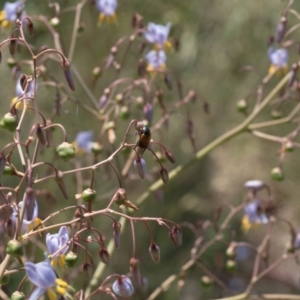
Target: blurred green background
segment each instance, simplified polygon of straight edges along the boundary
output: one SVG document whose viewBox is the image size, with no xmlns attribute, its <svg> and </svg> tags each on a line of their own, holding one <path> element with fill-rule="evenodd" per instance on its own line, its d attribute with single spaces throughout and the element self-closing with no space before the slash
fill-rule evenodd
<svg viewBox="0 0 300 300">
<path fill-rule="evenodd" d="M 84 8 L 82 18 L 86 30 L 78 36 L 72 63 L 90 88 L 92 80 L 92 69 L 98 65 L 104 66 L 109 50 L 119 38 L 132 33 L 131 20 L 133 13 L 137 12 L 144 17 L 144 27 L 149 21 L 161 24 L 172 23 L 171 36 L 180 40 L 180 52 L 169 51 L 167 65 L 170 76 L 173 80 L 173 90 L 169 91 L 159 76 L 156 83 L 164 90 L 166 106 L 179 100 L 174 81 L 179 77 L 182 81 L 184 94 L 193 88 L 199 96 L 197 102 L 182 108 L 170 118 L 168 130 L 164 127 L 152 134 L 153 139 L 161 142 L 174 153 L 177 165 L 183 164 L 193 158 L 194 152 L 186 133 L 186 118 L 193 120 L 196 137 L 196 145 L 198 150 L 243 120 L 244 116 L 236 111 L 235 103 L 256 89 L 268 71 L 267 42 L 270 35 L 275 34 L 277 24 L 287 1 L 219 0 L 162 1 L 156 0 L 120 0 L 117 11 L 118 23 L 97 27 L 98 13 L 90 1 Z M 278 204 L 277 215 L 293 222 L 295 229 L 299 228 L 299 217 L 300 210 L 298 184 L 300 177 L 297 159 L 299 149 L 286 156 L 283 168 L 286 178 L 281 184 L 270 179 L 270 170 L 278 164 L 280 145 L 259 139 L 248 134 L 243 134 L 221 146 L 164 187 L 162 200 L 153 195 L 140 207 L 137 216 L 164 217 L 179 223 L 184 221 L 194 223 L 212 220 L 215 208 L 228 204 L 237 205 L 248 197 L 242 184 L 248 179 L 261 179 L 269 185 Z M 192 233 L 187 229 L 183 229 L 183 245 L 178 248 L 169 241 L 167 231 L 156 224 L 151 224 L 155 239 L 161 250 L 161 263 L 155 266 L 148 255 L 149 238 L 145 227 L 137 225 L 137 255 L 141 263 L 141 272 L 148 280 L 148 291 L 137 291 L 133 299 L 143 299 L 171 274 L 177 272 L 188 256 L 194 240 Z M 216 275 L 238 292 L 242 292 L 251 276 L 253 260 L 251 252 L 246 262 L 239 262 L 237 271 L 232 275 L 224 269 L 226 244 L 217 244 L 201 259 Z M 282 265 L 255 286 L 254 293 L 299 293 L 299 269 L 295 261 Z M 178 291 L 175 284 L 166 292 L 161 294 L 157 299 L 211 299 L 223 296 L 222 289 L 215 286 L 207 291 L 200 286 L 201 270 L 194 267 L 186 273 L 184 286 Z M 68 140 L 73 141 L 78 131 L 93 129 L 96 138 L 100 130 L 99 121 L 68 100 L 62 107 L 61 115 L 54 120 L 63 124 L 68 132 Z M 41 219 L 62 207 L 76 203 L 74 195 L 80 191 L 73 176 L 65 176 L 69 200 L 64 200 L 57 187 L 53 182 L 39 184 L 35 189 L 49 189 L 56 199 L 55 204 L 47 202 L 43 196 L 38 197 Z M 113 253 L 110 264 L 106 269 L 105 274 L 117 273 L 124 274 L 129 271 L 129 260 L 132 255 L 132 241 L 129 226 L 122 235 L 121 248 Z M 1 116 L 7 112 L 15 92 L 15 82 L 5 62 L 10 54 L 5 46 L 2 50 L 2 64 L 0 68 L 1 88 Z M 106 206 L 116 187 L 117 181 L 112 173 L 107 177 L 106 168 L 100 168 L 96 173 L 95 188 L 100 198 L 93 209 L 100 209 Z M 64 52 L 68 54 L 74 22 L 74 10 L 61 15 L 58 31 Z M 140 56 L 139 47 L 143 39 L 138 37 L 130 52 L 120 76 L 137 78 L 137 61 Z M 271 260 L 280 254 L 289 240 L 288 227 L 278 224 L 271 240 L 272 253 Z M 45 45 L 54 47 L 53 40 L 45 26 L 32 18 L 36 34 L 27 40 L 37 49 Z M 43 87 L 42 83 L 37 94 L 39 108 L 48 118 L 54 105 L 55 89 Z M 58 129 L 53 134 L 53 146 L 43 152 L 42 160 L 51 161 L 63 171 L 75 167 L 71 162 L 61 163 L 54 155 L 54 149 L 63 139 Z M 241 212 L 230 224 L 237 233 L 237 240 L 251 241 L 257 246 L 265 232 L 264 227 L 244 235 L 240 229 Z M 130 182 L 124 180 L 124 187 L 133 203 L 151 184 L 147 179 Z M 46 1 L 27 0 L 25 5 L 28 15 L 33 16 L 43 14 L 50 18 L 54 16 L 54 11 L 48 8 Z M 92 91 L 96 99 L 100 98 L 104 90 L 115 78 L 114 70 L 103 70 L 103 74 Z M 112 234 L 110 219 L 103 217 L 94 218 L 93 225 L 106 235 L 108 241 Z M 47 70 L 56 80 L 65 82 L 58 62 L 47 62 Z M 267 131 L 272 134 L 281 136 L 291 131 L 295 127 L 285 124 Z M 89 104 L 89 99 L 75 79 L 76 90 L 73 94 L 78 100 Z M 117 130 L 117 146 L 123 137 L 129 121 L 119 120 Z M 12 134 L 1 130 L 1 147 L 12 140 Z M 289 66 L 298 59 L 297 46 L 291 46 Z M 259 116 L 259 120 L 270 120 L 273 107 L 269 107 Z M 29 113 L 25 123 L 28 127 L 23 136 L 24 140 L 33 121 L 34 113 Z M 200 98 L 206 99 L 210 106 L 210 114 L 204 114 Z M 155 164 L 149 152 L 143 155 L 149 169 Z M 81 270 L 78 264 L 79 282 L 88 283 L 89 279 Z M 14 187 L 18 181 L 12 178 L 3 178 L 3 184 Z M 104 153 L 100 159 L 106 158 L 112 150 L 104 139 Z M 249 64 L 260 72 L 240 72 L 241 68 Z M 71 213 L 54 218 L 53 223 L 70 219 Z M 18 282 L 16 277 L 6 289 L 10 292 L 16 289 Z M 76 5 L 78 1 L 64 1 L 60 3 L 62 8 Z M 17 60 L 29 58 L 23 48 L 16 56 Z M 130 118 L 142 119 L 142 111 L 132 111 Z M 273 78 L 266 88 L 265 94 L 278 82 L 278 78 Z M 297 23 L 295 16 L 288 14 L 288 27 Z M 93 161 L 87 155 L 80 159 L 82 166 Z M 72 285 L 77 287 L 76 272 L 69 275 Z M 161 113 L 156 107 L 153 124 L 160 119 Z M 48 170 L 40 168 L 36 175 L 41 178 Z M 90 245 L 90 250 L 96 258 L 97 246 Z M 300 12 L 300 2 L 296 2 L 292 8 Z M 9 36 L 9 32 L 1 31 L 2 40 Z M 82 179 L 90 179 L 90 172 L 85 172 Z M 297 40 L 299 30 L 289 37 Z M 166 162 L 167 169 L 171 171 L 174 166 Z M 249 101 L 251 109 L 255 100 L 252 96 Z M 282 113 L 287 114 L 292 106 L 288 106 Z M 30 74 L 30 69 L 25 67 L 23 72 Z M 131 136 L 130 142 L 134 143 L 136 138 Z M 119 48 L 121 55 L 125 46 Z M 120 163 L 125 164 L 120 154 Z M 99 260 L 95 258 L 95 267 Z M 226 215 L 226 208 L 221 218 Z"/>
</svg>

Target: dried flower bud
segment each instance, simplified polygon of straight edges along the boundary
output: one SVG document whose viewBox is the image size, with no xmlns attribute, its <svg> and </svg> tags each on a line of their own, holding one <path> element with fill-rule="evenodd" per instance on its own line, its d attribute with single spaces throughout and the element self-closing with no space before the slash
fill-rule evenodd
<svg viewBox="0 0 300 300">
<path fill-rule="evenodd" d="M 108 264 L 110 261 L 110 255 L 107 249 L 108 248 L 102 247 L 99 251 L 99 255 L 101 262 L 105 263 L 103 264 Z"/>
<path fill-rule="evenodd" d="M 137 284 L 140 285 L 142 284 L 142 280 L 141 275 L 139 269 L 139 265 L 140 263 L 138 259 L 134 257 L 133 256 L 130 260 L 130 271 Z"/>
<path fill-rule="evenodd" d="M 15 227 L 14 222 L 10 219 L 8 219 L 5 225 L 6 229 L 6 231 L 7 235 L 11 238 L 13 238 L 14 233 L 15 231 Z"/>
<path fill-rule="evenodd" d="M 137 156 L 135 160 L 134 161 L 134 165 L 141 179 L 144 179 L 146 172 L 146 161 L 142 158 L 138 156 Z"/>
<path fill-rule="evenodd" d="M 117 280 L 113 283 L 112 288 L 114 292 L 115 293 L 120 296 L 126 298 L 130 297 L 133 294 L 134 290 L 132 283 L 130 279 L 124 275 L 120 275 Z"/>
<path fill-rule="evenodd" d="M 165 168 L 161 168 L 160 171 L 160 176 L 164 184 L 167 184 L 169 180 L 169 177 L 168 172 Z"/>
<path fill-rule="evenodd" d="M 18 240 L 14 239 L 12 240 L 11 240 L 7 243 L 6 252 L 8 254 L 15 257 L 20 257 L 24 255 L 23 247 L 22 245 Z"/>
<path fill-rule="evenodd" d="M 16 48 L 17 44 L 16 39 L 15 41 L 13 36 L 10 37 L 12 38 L 9 42 L 9 51 L 12 56 L 14 56 L 15 52 L 16 52 Z"/>
<path fill-rule="evenodd" d="M 140 14 L 136 13 L 135 13 L 132 18 L 132 26 L 135 28 L 139 29 L 143 28 L 143 18 Z"/>
<path fill-rule="evenodd" d="M 283 181 L 284 179 L 284 175 L 280 167 L 276 167 L 272 169 L 271 172 L 271 178 L 277 181 Z"/>
<path fill-rule="evenodd" d="M 39 141 L 42 145 L 46 145 L 47 144 L 49 148 L 49 144 L 47 134 L 45 130 L 40 126 L 41 125 L 37 123 L 35 127 L 36 127 L 36 134 Z"/>
<path fill-rule="evenodd" d="M 75 147 L 71 144 L 67 142 L 64 142 L 58 146 L 56 150 L 59 156 L 65 161 L 67 161 L 75 157 Z"/>
<path fill-rule="evenodd" d="M 155 264 L 158 264 L 160 261 L 160 249 L 158 245 L 154 243 L 151 243 L 149 248 L 149 252 L 152 259 Z"/>
<path fill-rule="evenodd" d="M 169 232 L 169 235 L 172 241 L 176 246 L 180 246 L 182 243 L 182 232 L 180 228 L 176 226 L 174 227 L 173 228 L 171 232 Z"/>
<path fill-rule="evenodd" d="M 175 159 L 171 151 L 167 150 L 165 150 L 165 155 L 168 160 L 172 163 L 174 164 L 175 163 Z"/>
<path fill-rule="evenodd" d="M 56 183 L 58 184 L 59 188 L 63 195 L 65 199 L 68 199 L 68 194 L 67 196 L 65 184 L 63 180 L 63 172 L 59 171 L 58 170 L 57 175 L 55 178 Z"/>
<path fill-rule="evenodd" d="M 63 63 L 62 61 L 61 66 L 63 70 L 65 78 L 69 86 L 72 91 L 75 91 L 75 86 L 72 73 L 71 71 L 70 64 L 67 60 L 63 60 Z"/>
<path fill-rule="evenodd" d="M 153 107 L 151 103 L 148 102 L 144 105 L 143 110 L 144 118 L 147 120 L 148 124 L 151 124 L 153 117 Z"/>
<path fill-rule="evenodd" d="M 27 217 L 28 220 L 32 220 L 33 215 L 35 206 L 35 201 L 36 203 L 34 189 L 30 187 L 27 187 L 25 193 L 25 209 Z"/>
<path fill-rule="evenodd" d="M 115 246 L 118 250 L 120 247 L 120 239 L 121 235 L 120 234 L 121 228 L 121 224 L 118 222 L 114 222 L 113 225 L 113 234 Z"/>
<path fill-rule="evenodd" d="M 27 22 L 26 26 L 28 31 L 30 35 L 33 35 L 34 33 L 34 27 L 32 21 L 28 18 L 27 17 Z"/>
</svg>

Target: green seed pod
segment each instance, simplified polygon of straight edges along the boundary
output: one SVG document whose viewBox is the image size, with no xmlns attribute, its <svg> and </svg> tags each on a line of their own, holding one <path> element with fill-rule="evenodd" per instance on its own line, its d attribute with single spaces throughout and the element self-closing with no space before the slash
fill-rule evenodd
<svg viewBox="0 0 300 300">
<path fill-rule="evenodd" d="M 50 19 L 50 23 L 53 27 L 57 27 L 60 23 L 60 19 L 57 17 L 52 17 L 54 18 Z"/>
<path fill-rule="evenodd" d="M 271 172 L 271 178 L 274 180 L 279 181 L 283 181 L 284 179 L 284 175 L 281 169 L 282 168 L 276 167 L 272 169 Z"/>
<path fill-rule="evenodd" d="M 235 261 L 233 260 L 227 260 L 226 263 L 226 270 L 228 270 L 230 272 L 234 272 L 236 270 L 237 266 Z"/>
<path fill-rule="evenodd" d="M 71 144 L 67 142 L 64 142 L 58 146 L 56 150 L 59 156 L 65 161 L 67 161 L 75 157 L 75 147 Z"/>
<path fill-rule="evenodd" d="M 18 240 L 15 239 L 11 240 L 7 243 L 6 252 L 12 256 L 16 257 L 20 257 L 24 255 L 23 248 L 22 244 L 18 241 Z"/>
<path fill-rule="evenodd" d="M 293 152 L 294 150 L 294 146 L 292 142 L 290 141 L 288 141 L 285 145 L 285 150 L 288 152 Z"/>
<path fill-rule="evenodd" d="M 91 149 L 94 154 L 98 154 L 102 153 L 103 149 L 102 145 L 101 144 L 97 142 L 93 142 L 92 145 Z"/>
<path fill-rule="evenodd" d="M 91 202 L 95 200 L 96 196 L 96 191 L 90 188 L 88 188 L 84 190 L 81 195 L 82 199 L 86 202 Z"/>
<path fill-rule="evenodd" d="M 65 262 L 67 267 L 72 268 L 75 266 L 78 260 L 78 257 L 74 252 L 70 251 L 66 254 L 65 258 Z"/>
<path fill-rule="evenodd" d="M 17 64 L 17 62 L 14 58 L 10 57 L 7 59 L 7 64 L 9 68 L 12 68 L 16 66 Z"/>
<path fill-rule="evenodd" d="M 9 275 L 5 275 L 1 278 L 0 283 L 1 285 L 5 285 L 8 284 L 10 277 Z"/>
<path fill-rule="evenodd" d="M 11 176 L 14 175 L 14 171 L 12 167 L 11 166 L 7 166 L 7 164 L 4 168 L 3 173 L 3 175 L 7 176 Z"/>
<path fill-rule="evenodd" d="M 242 99 L 240 100 L 236 103 L 236 107 L 239 112 L 243 112 L 243 113 L 247 111 L 248 104 L 247 103 L 246 99 Z"/>
<path fill-rule="evenodd" d="M 201 279 L 201 286 L 206 289 L 210 288 L 213 284 L 213 280 L 208 276 L 202 276 Z"/>
<path fill-rule="evenodd" d="M 1 121 L 3 121 L 3 127 L 1 122 L 0 126 L 5 129 L 10 130 L 8 131 L 14 132 L 18 125 L 18 120 L 17 116 L 9 112 L 10 113 L 5 114 Z"/>
<path fill-rule="evenodd" d="M 126 120 L 129 118 L 130 114 L 130 112 L 128 106 L 122 106 L 120 109 L 119 115 L 121 119 Z"/>
<path fill-rule="evenodd" d="M 101 68 L 98 66 L 94 68 L 92 72 L 92 74 L 94 78 L 98 78 L 101 77 L 102 73 Z"/>
<path fill-rule="evenodd" d="M 24 300 L 26 299 L 25 295 L 21 292 L 19 291 L 15 291 L 11 296 L 11 298 L 9 299 L 14 300 Z"/>
</svg>

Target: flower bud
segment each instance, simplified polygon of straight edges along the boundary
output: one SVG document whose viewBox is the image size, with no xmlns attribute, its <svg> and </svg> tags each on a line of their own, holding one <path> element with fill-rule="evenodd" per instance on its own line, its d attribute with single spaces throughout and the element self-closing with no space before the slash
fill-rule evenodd
<svg viewBox="0 0 300 300">
<path fill-rule="evenodd" d="M 201 279 L 201 286 L 204 288 L 210 288 L 212 286 L 213 282 L 213 280 L 208 276 L 202 276 Z"/>
<path fill-rule="evenodd" d="M 118 250 L 120 247 L 120 239 L 121 235 L 120 234 L 121 228 L 121 224 L 118 222 L 114 222 L 113 225 L 113 229 L 114 229 L 113 234 L 115 246 Z"/>
<path fill-rule="evenodd" d="M 69 86 L 72 91 L 75 91 L 75 86 L 72 73 L 71 71 L 70 64 L 67 60 L 63 60 L 61 66 L 63 70 L 65 78 Z"/>
<path fill-rule="evenodd" d="M 108 251 L 105 247 L 102 247 L 99 251 L 99 253 L 100 261 L 104 263 L 104 264 L 108 264 L 110 261 L 110 255 Z"/>
<path fill-rule="evenodd" d="M 78 260 L 78 256 L 72 251 L 69 251 L 65 256 L 65 262 L 67 267 L 72 268 L 75 266 Z"/>
<path fill-rule="evenodd" d="M 144 179 L 146 172 L 146 161 L 144 159 L 139 156 L 138 155 L 134 161 L 134 165 L 141 179 Z"/>
<path fill-rule="evenodd" d="M 287 19 L 287 18 L 283 16 L 284 17 L 281 17 L 280 21 L 277 26 L 276 35 L 276 40 L 279 44 L 281 42 L 284 37 L 286 29 Z"/>
<path fill-rule="evenodd" d="M 140 285 L 142 284 L 142 280 L 141 275 L 139 269 L 139 265 L 140 263 L 138 259 L 134 257 L 133 256 L 130 260 L 130 271 L 137 284 Z"/>
<path fill-rule="evenodd" d="M 284 175 L 280 167 L 276 167 L 272 169 L 271 172 L 271 178 L 274 180 L 279 181 L 283 181 L 284 179 Z"/>
<path fill-rule="evenodd" d="M 17 291 L 15 291 L 11 296 L 10 300 L 25 300 L 26 298 L 23 292 Z"/>
<path fill-rule="evenodd" d="M 154 243 L 151 243 L 149 248 L 149 252 L 152 259 L 155 264 L 158 264 L 160 261 L 160 249 L 158 245 Z"/>
<path fill-rule="evenodd" d="M 46 142 L 48 145 L 48 141 L 46 131 L 39 125 L 41 124 L 36 124 L 36 134 L 39 141 L 42 145 L 46 145 Z"/>
<path fill-rule="evenodd" d="M 5 114 L 0 123 L 0 126 L 4 129 L 6 129 L 12 132 L 14 132 L 18 125 L 18 120 L 17 116 L 9 112 L 10 113 Z"/>
<path fill-rule="evenodd" d="M 15 239 L 11 240 L 7 243 L 6 252 L 8 254 L 15 257 L 20 257 L 24 255 L 23 248 L 22 244 L 18 241 L 18 240 Z"/>
<path fill-rule="evenodd" d="M 175 163 L 175 159 L 171 151 L 167 150 L 165 150 L 165 155 L 168 160 L 172 163 L 174 164 Z"/>
<path fill-rule="evenodd" d="M 160 171 L 160 176 L 164 184 L 167 184 L 169 180 L 169 177 L 168 172 L 165 168 L 161 168 Z"/>
<path fill-rule="evenodd" d="M 88 188 L 84 190 L 81 195 L 82 199 L 86 202 L 91 202 L 95 200 L 96 196 L 96 191 L 90 188 Z"/>
<path fill-rule="evenodd" d="M 10 276 L 9 275 L 6 275 L 2 276 L 2 277 L 0 281 L 0 284 L 3 285 L 9 284 L 8 283 L 10 279 Z"/>
<path fill-rule="evenodd" d="M 34 33 L 34 27 L 32 21 L 28 18 L 27 17 L 27 22 L 26 26 L 28 31 L 30 35 L 33 35 Z"/>
<path fill-rule="evenodd" d="M 248 106 L 247 101 L 246 99 L 242 99 L 237 102 L 236 103 L 236 107 L 238 111 L 238 112 L 242 112 L 243 113 L 247 112 L 247 108 Z"/>
<path fill-rule="evenodd" d="M 182 232 L 180 228 L 176 226 L 174 227 L 173 228 L 171 232 L 169 232 L 169 235 L 172 241 L 176 246 L 180 246 L 182 243 Z"/>
<path fill-rule="evenodd" d="M 124 275 L 120 275 L 117 280 L 113 283 L 112 288 L 114 292 L 115 293 L 120 296 L 126 298 L 130 297 L 133 294 L 134 290 L 132 283 L 130 279 Z"/>
<path fill-rule="evenodd" d="M 148 102 L 144 105 L 143 110 L 144 118 L 147 120 L 148 124 L 151 124 L 153 117 L 153 107 L 151 103 Z"/>
<path fill-rule="evenodd" d="M 75 157 L 75 147 L 71 144 L 67 142 L 64 142 L 58 146 L 56 150 L 59 156 L 65 161 L 67 161 Z"/>
</svg>

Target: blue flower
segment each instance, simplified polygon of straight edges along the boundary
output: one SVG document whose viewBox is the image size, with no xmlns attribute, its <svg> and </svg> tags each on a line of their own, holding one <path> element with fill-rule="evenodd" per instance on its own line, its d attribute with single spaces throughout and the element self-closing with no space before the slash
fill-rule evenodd
<svg viewBox="0 0 300 300">
<path fill-rule="evenodd" d="M 287 63 L 288 59 L 288 53 L 287 49 L 284 48 L 274 49 L 273 45 L 268 48 L 268 56 L 271 63 L 271 65 L 269 69 L 269 73 L 271 74 L 275 73 L 279 75 L 286 73 L 288 69 Z"/>
<path fill-rule="evenodd" d="M 153 50 L 146 55 L 146 59 L 148 63 L 147 67 L 147 71 L 150 72 L 161 72 L 165 71 L 166 67 L 165 62 L 166 64 L 166 55 L 164 51 L 162 50 L 157 51 Z"/>
<path fill-rule="evenodd" d="M 21 0 L 19 0 L 13 3 L 9 2 L 5 2 L 3 9 L 0 13 L 0 26 L 2 26 L 4 28 L 8 28 L 12 26 L 16 20 L 17 20 L 18 16 L 22 10 L 24 6 L 23 1 Z"/>
<path fill-rule="evenodd" d="M 68 245 L 67 244 L 69 240 L 69 236 L 68 231 L 66 226 L 62 226 L 57 234 L 53 234 L 47 233 L 46 237 L 46 241 L 47 247 L 52 259 L 51 264 L 52 266 L 56 266 L 57 262 L 58 262 L 61 267 L 65 264 L 65 253 L 66 253 L 68 249 Z M 58 252 L 56 252 L 60 249 L 62 249 Z M 52 255 L 55 254 L 54 256 Z"/>
<path fill-rule="evenodd" d="M 48 296 L 51 300 L 57 299 L 55 292 L 52 288 L 55 286 L 55 291 L 61 295 L 67 294 L 68 284 L 64 281 L 56 277 L 56 275 L 48 260 L 35 264 L 31 262 L 25 262 L 25 269 L 29 280 L 37 287 L 30 296 L 28 300 L 34 300 L 39 299 L 40 296 L 47 292 Z"/>
<path fill-rule="evenodd" d="M 253 225 L 256 226 L 259 224 L 266 224 L 270 221 L 269 220 L 265 213 L 261 211 L 261 201 L 259 200 L 254 200 L 246 205 L 244 209 L 245 213 L 245 214 L 242 221 L 242 228 L 246 231 L 248 231 Z"/>
<path fill-rule="evenodd" d="M 83 152 L 90 153 L 93 143 L 93 132 L 91 131 L 82 131 L 78 133 L 73 144 L 74 144 L 75 147 L 77 152 L 81 153 Z"/>
<path fill-rule="evenodd" d="M 106 23 L 115 22 L 116 20 L 116 16 L 115 12 L 118 4 L 117 0 L 96 0 L 96 6 L 97 8 L 100 12 L 98 21 L 98 25 L 100 25 L 105 21 Z"/>
<path fill-rule="evenodd" d="M 172 45 L 171 44 L 168 40 L 168 36 L 170 31 L 171 25 L 172 24 L 168 22 L 166 26 L 160 25 L 150 22 L 147 27 L 146 31 L 144 32 L 144 36 L 146 40 L 150 43 L 154 44 L 155 48 L 156 51 L 162 50 L 166 47 L 170 47 Z"/>
<path fill-rule="evenodd" d="M 22 230 L 21 228 L 22 233 L 26 233 L 28 231 L 32 230 L 32 229 L 40 224 L 41 220 L 37 218 L 38 214 L 38 205 L 36 200 L 34 200 L 34 204 L 33 209 L 30 216 L 25 207 L 25 210 L 22 225 Z M 20 201 L 17 208 L 13 206 L 13 211 L 10 218 L 13 222 L 16 225 L 18 217 L 18 214 L 19 216 L 23 205 L 23 201 Z"/>
</svg>

